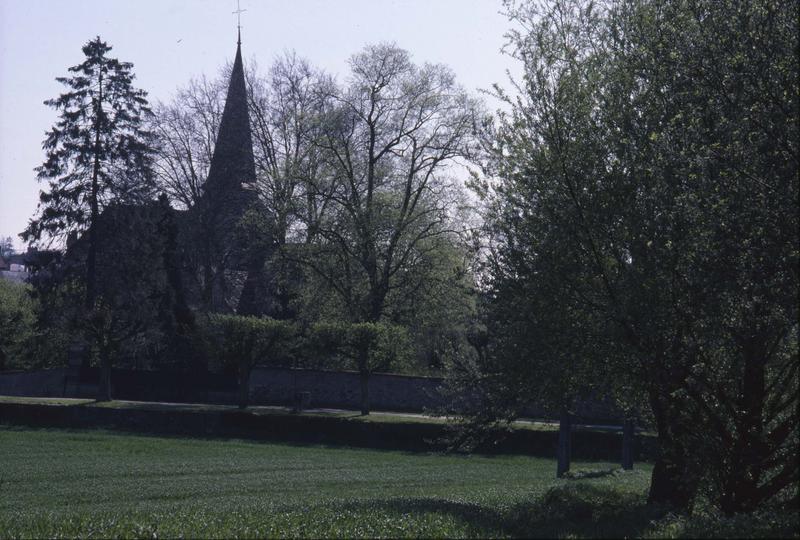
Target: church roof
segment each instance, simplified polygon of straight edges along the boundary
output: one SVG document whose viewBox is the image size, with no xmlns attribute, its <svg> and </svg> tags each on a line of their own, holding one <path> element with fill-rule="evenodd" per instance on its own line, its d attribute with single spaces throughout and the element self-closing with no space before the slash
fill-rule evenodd
<svg viewBox="0 0 800 540">
<path fill-rule="evenodd" d="M 223 199 L 238 198 L 242 191 L 242 186 L 255 183 L 255 167 L 248 111 L 248 102 L 241 51 L 241 44 L 239 40 L 233 66 L 222 117 L 207 180 L 205 185 L 206 195 L 217 203 L 224 203 Z"/>
</svg>

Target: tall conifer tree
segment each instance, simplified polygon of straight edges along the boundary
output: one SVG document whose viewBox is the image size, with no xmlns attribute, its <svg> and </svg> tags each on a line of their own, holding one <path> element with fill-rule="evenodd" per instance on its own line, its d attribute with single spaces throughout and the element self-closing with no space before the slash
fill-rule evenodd
<svg viewBox="0 0 800 540">
<path fill-rule="evenodd" d="M 112 48 L 97 37 L 81 48 L 86 58 L 82 63 L 68 69 L 72 76 L 55 79 L 67 87 L 69 91 L 44 103 L 60 112 L 59 119 L 46 136 L 42 146 L 47 155 L 44 163 L 36 169 L 39 181 L 49 181 L 49 189 L 41 191 L 37 215 L 21 235 L 28 242 L 65 239 L 70 233 L 87 233 L 87 257 L 85 271 L 85 301 L 87 309 L 93 307 L 97 293 L 96 263 L 98 248 L 97 222 L 99 215 L 108 204 L 138 202 L 152 195 L 150 133 L 142 127 L 145 116 L 151 114 L 144 91 L 133 87 L 132 64 L 107 56 Z"/>
</svg>

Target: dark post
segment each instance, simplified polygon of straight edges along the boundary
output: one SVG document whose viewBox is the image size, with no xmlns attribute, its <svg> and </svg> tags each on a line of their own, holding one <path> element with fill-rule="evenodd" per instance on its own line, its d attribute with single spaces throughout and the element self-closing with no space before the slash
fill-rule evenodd
<svg viewBox="0 0 800 540">
<path fill-rule="evenodd" d="M 631 419 L 625 419 L 623 423 L 622 446 L 622 454 L 621 465 L 624 470 L 633 470 L 633 452 L 634 430 L 634 421 Z"/>
<path fill-rule="evenodd" d="M 360 373 L 361 403 L 361 415 L 370 415 L 369 392 L 369 372 L 363 369 Z"/>
<path fill-rule="evenodd" d="M 570 469 L 571 449 L 571 416 L 567 409 L 563 408 L 560 414 L 559 431 L 557 457 L 557 478 L 561 478 Z"/>
<path fill-rule="evenodd" d="M 244 409 L 248 407 L 249 403 L 250 392 L 249 383 L 252 366 L 248 360 L 240 358 L 238 374 L 238 406 L 240 409 Z"/>
<path fill-rule="evenodd" d="M 68 363 L 68 367 L 76 370 L 81 369 L 85 369 L 89 367 L 89 349 L 87 343 L 83 340 L 77 337 L 69 346 L 67 355 Z"/>
</svg>

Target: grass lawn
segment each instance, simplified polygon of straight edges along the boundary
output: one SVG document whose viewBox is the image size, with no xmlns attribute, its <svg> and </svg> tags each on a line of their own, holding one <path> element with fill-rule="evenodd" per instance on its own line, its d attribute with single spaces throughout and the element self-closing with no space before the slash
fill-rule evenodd
<svg viewBox="0 0 800 540">
<path fill-rule="evenodd" d="M 450 456 L 314 446 L 299 446 L 241 441 L 140 436 L 102 431 L 79 431 L 20 428 L 0 425 L 0 537 L 273 537 L 277 536 L 336 537 L 460 537 L 515 536 L 519 537 L 680 535 L 687 533 L 685 523 L 671 519 L 652 522 L 652 512 L 643 505 L 651 469 L 646 464 L 631 472 L 614 471 L 609 463 L 580 463 L 574 468 L 592 471 L 575 479 L 555 480 L 553 460 L 518 456 Z"/>
</svg>

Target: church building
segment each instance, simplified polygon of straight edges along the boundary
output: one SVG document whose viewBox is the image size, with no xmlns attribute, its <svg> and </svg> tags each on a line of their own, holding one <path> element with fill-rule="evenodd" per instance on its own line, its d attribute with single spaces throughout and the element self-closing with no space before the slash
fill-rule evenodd
<svg viewBox="0 0 800 540">
<path fill-rule="evenodd" d="M 203 298 L 204 307 L 209 311 L 259 315 L 264 313 L 256 296 L 263 295 L 263 269 L 267 255 L 265 238 L 253 238 L 254 231 L 246 229 L 243 219 L 248 212 L 254 212 L 254 217 L 266 215 L 260 207 L 255 189 L 256 175 L 248 108 L 247 93 L 241 50 L 241 32 L 238 33 L 237 47 L 219 130 L 209 171 L 200 202 L 192 211 L 198 214 L 188 221 L 198 226 L 193 227 L 198 242 L 188 242 L 198 247 L 201 255 Z"/>
</svg>

